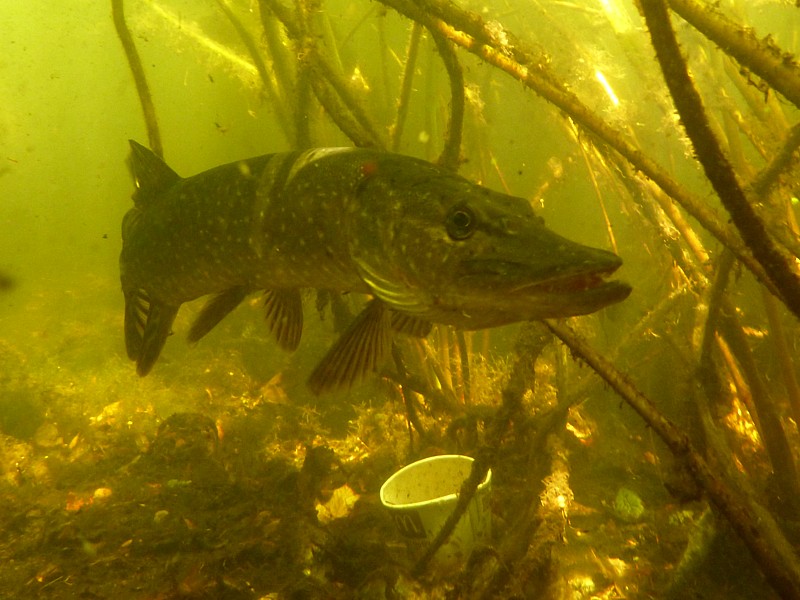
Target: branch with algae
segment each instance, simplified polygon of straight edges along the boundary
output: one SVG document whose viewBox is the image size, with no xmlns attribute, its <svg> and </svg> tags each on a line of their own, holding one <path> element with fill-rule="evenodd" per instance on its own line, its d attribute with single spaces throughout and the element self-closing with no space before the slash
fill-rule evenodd
<svg viewBox="0 0 800 600">
<path fill-rule="evenodd" d="M 763 42 L 757 39 L 752 29 L 741 26 L 731 21 L 710 4 L 703 5 L 693 0 L 670 0 L 669 7 L 709 39 L 714 42 L 727 54 L 733 57 L 742 65 L 757 75 L 800 109 L 800 66 L 794 56 L 782 51 L 768 36 Z"/>
<path fill-rule="evenodd" d="M 317 49 L 313 36 L 305 31 L 301 10 L 299 16 L 292 15 L 290 10 L 278 0 L 260 0 L 262 10 L 268 10 L 278 18 L 296 44 L 300 53 L 299 60 L 300 70 L 306 72 L 312 88 L 319 101 L 337 125 L 357 146 L 380 148 L 386 147 L 382 138 L 359 102 L 354 98 L 347 85 L 333 66 Z"/>
<path fill-rule="evenodd" d="M 479 449 L 471 468 L 470 474 L 461 486 L 456 506 L 434 539 L 411 571 L 416 576 L 423 574 L 433 556 L 451 534 L 461 517 L 465 512 L 479 485 L 485 478 L 495 459 L 501 444 L 511 424 L 520 412 L 525 392 L 533 387 L 535 375 L 534 365 L 539 355 L 552 338 L 541 325 L 528 323 L 521 329 L 515 345 L 515 360 L 507 383 L 502 392 L 502 404 L 488 429 L 484 446 Z"/>
<path fill-rule="evenodd" d="M 641 0 L 640 6 L 645 18 L 662 72 L 684 126 L 707 177 L 724 205 L 745 242 L 779 292 L 779 296 L 791 311 L 800 319 L 800 277 L 790 267 L 786 257 L 778 250 L 763 223 L 744 194 L 730 163 L 723 153 L 709 124 L 699 95 L 690 77 L 672 28 L 666 6 L 662 0 Z"/>
<path fill-rule="evenodd" d="M 485 62 L 501 70 L 562 110 L 585 129 L 593 134 L 628 160 L 636 170 L 641 171 L 677 202 L 745 265 L 764 286 L 776 295 L 780 293 L 759 262 L 754 259 L 735 231 L 723 224 L 718 215 L 697 196 L 689 192 L 669 175 L 667 171 L 650 158 L 638 147 L 620 134 L 556 80 L 546 67 L 547 58 L 530 53 L 520 45 L 501 44 L 481 17 L 462 10 L 451 4 L 433 0 L 417 3 L 410 0 L 379 0 L 384 4 L 431 29 L 435 29 L 454 43 L 479 57 Z"/>
<path fill-rule="evenodd" d="M 573 355 L 583 360 L 631 406 L 668 446 L 677 459 L 684 464 L 697 484 L 703 488 L 717 508 L 725 517 L 746 545 L 775 590 L 784 598 L 800 599 L 800 565 L 794 551 L 769 512 L 743 491 L 734 491 L 733 487 L 711 468 L 694 447 L 689 438 L 681 429 L 659 412 L 653 402 L 640 391 L 626 375 L 617 370 L 610 361 L 598 353 L 567 327 L 552 321 L 545 321 L 545 325 L 568 347 Z"/>
<path fill-rule="evenodd" d="M 291 142 L 294 138 L 285 108 L 285 99 L 281 97 L 280 90 L 268 71 L 254 40 L 230 7 L 227 0 L 217 0 L 218 5 L 231 23 L 250 54 L 268 97 L 275 110 L 278 121 L 287 139 Z"/>
</svg>

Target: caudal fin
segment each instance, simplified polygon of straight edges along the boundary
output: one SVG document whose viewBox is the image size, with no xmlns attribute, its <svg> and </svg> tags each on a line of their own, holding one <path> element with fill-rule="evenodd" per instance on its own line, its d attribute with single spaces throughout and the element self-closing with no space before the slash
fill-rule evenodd
<svg viewBox="0 0 800 600">
<path fill-rule="evenodd" d="M 144 290 L 134 290 L 125 294 L 125 321 L 124 328 L 127 354 L 130 359 L 136 362 L 137 372 L 141 377 L 147 375 L 157 360 L 170 333 L 172 325 L 180 307 L 152 301 Z"/>
</svg>

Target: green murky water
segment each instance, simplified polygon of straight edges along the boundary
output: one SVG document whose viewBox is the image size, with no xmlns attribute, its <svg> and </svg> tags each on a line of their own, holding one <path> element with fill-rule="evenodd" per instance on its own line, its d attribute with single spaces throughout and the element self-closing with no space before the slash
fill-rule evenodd
<svg viewBox="0 0 800 600">
<path fill-rule="evenodd" d="M 540 330 L 543 348 L 519 350 L 520 325 L 463 336 L 441 326 L 423 342 L 399 341 L 406 373 L 394 363 L 352 390 L 316 397 L 304 385 L 310 371 L 337 336 L 332 310 L 307 293 L 304 339 L 295 354 L 282 352 L 265 328 L 258 297 L 240 307 L 195 347 L 183 340 L 200 303 L 182 310 L 156 369 L 139 379 L 125 352 L 118 263 L 121 219 L 132 205 L 127 139 L 148 143 L 148 128 L 109 2 L 63 4 L 10 0 L 0 8 L 0 473 L 0 587 L 5 598 L 709 598 L 798 597 L 797 463 L 800 396 L 797 387 L 797 270 L 800 120 L 800 8 L 790 1 L 722 2 L 716 12 L 684 0 L 672 2 L 672 22 L 712 131 L 757 218 L 731 222 L 727 210 L 736 189 L 714 190 L 673 105 L 645 23 L 631 1 L 415 3 L 411 2 L 127 1 L 124 20 L 142 64 L 166 161 L 184 177 L 235 159 L 300 148 L 370 144 L 436 162 L 448 147 L 461 175 L 493 189 L 528 199 L 552 229 L 575 241 L 616 252 L 625 262 L 620 274 L 635 290 L 625 302 L 566 323 L 589 343 L 586 351 L 557 323 L 573 352 Z M 485 457 L 493 471 L 492 536 L 456 574 L 419 566 L 377 499 L 381 483 L 398 468 L 420 457 L 446 453 Z M 762 261 L 764 245 L 777 248 L 780 260 Z M 347 296 L 344 305 L 353 313 L 363 300 Z M 766 234 L 750 241 L 759 221 Z"/>
</svg>

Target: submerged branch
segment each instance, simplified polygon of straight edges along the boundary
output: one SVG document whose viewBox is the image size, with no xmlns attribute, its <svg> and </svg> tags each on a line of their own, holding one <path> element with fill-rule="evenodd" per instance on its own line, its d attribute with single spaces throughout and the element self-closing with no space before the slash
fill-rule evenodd
<svg viewBox="0 0 800 600">
<path fill-rule="evenodd" d="M 800 496 L 796 467 L 790 444 L 782 425 L 781 418 L 772 396 L 750 348 L 735 309 L 730 302 L 723 298 L 723 309 L 720 315 L 719 330 L 739 364 L 750 391 L 752 404 L 757 416 L 762 440 L 776 479 L 775 486 L 783 493 L 779 494 L 786 506 L 792 506 Z"/>
<path fill-rule="evenodd" d="M 299 51 L 298 63 L 299 71 L 298 77 L 308 75 L 308 81 L 319 101 L 339 128 L 351 139 L 356 146 L 379 148 L 386 147 L 380 135 L 362 106 L 354 97 L 346 83 L 329 60 L 318 51 L 314 36 L 305 30 L 304 10 L 298 10 L 299 16 L 293 15 L 291 10 L 286 7 L 278 0 L 261 0 L 262 10 L 266 9 L 272 12 L 284 26 L 288 34 L 294 41 Z"/>
<path fill-rule="evenodd" d="M 454 50 L 452 43 L 436 31 L 430 30 L 440 56 L 447 71 L 450 84 L 451 98 L 451 112 L 447 130 L 445 145 L 441 154 L 437 161 L 440 166 L 453 171 L 457 170 L 460 160 L 465 101 L 465 97 L 463 71 Z"/>
<path fill-rule="evenodd" d="M 797 371 L 784 326 L 780 317 L 777 301 L 772 296 L 764 292 L 763 301 L 771 333 L 771 337 L 781 368 L 781 375 L 794 422 L 800 424 L 800 387 L 797 376 Z M 796 499 L 800 500 L 800 494 Z"/>
<path fill-rule="evenodd" d="M 148 140 L 151 150 L 163 159 L 163 149 L 155 109 L 139 55 L 125 20 L 123 0 L 112 0 L 112 15 L 117 34 L 122 45 L 133 76 L 143 113 L 148 134 Z"/>
<path fill-rule="evenodd" d="M 624 137 L 556 80 L 546 67 L 547 57 L 531 54 L 520 45 L 502 44 L 493 40 L 493 35 L 480 17 L 438 0 L 425 0 L 422 7 L 410 0 L 379 0 L 384 4 L 431 29 L 435 29 L 451 41 L 512 77 L 566 113 L 583 128 L 595 135 L 629 161 L 633 167 L 654 181 L 660 188 L 677 202 L 746 266 L 763 285 L 776 295 L 780 295 L 778 289 L 735 232 L 723 224 L 718 215 L 697 196 L 691 193 L 670 176 L 668 172 L 630 141 Z"/>
<path fill-rule="evenodd" d="M 291 129 L 290 122 L 285 109 L 285 101 L 282 97 L 279 89 L 270 74 L 253 38 L 241 22 L 225 0 L 217 0 L 217 4 L 224 13 L 236 31 L 249 53 L 257 70 L 265 91 L 275 111 L 278 122 L 286 137 L 291 142 L 295 140 Z"/>
<path fill-rule="evenodd" d="M 757 39 L 752 29 L 740 26 L 730 20 L 710 4 L 701 4 L 693 0 L 670 0 L 669 7 L 699 31 L 742 65 L 757 75 L 800 109 L 800 66 L 794 56 L 781 50 L 768 36 L 763 42 Z"/>
<path fill-rule="evenodd" d="M 625 374 L 619 372 L 609 360 L 602 356 L 564 325 L 551 321 L 545 321 L 546 326 L 568 346 L 573 355 L 583 360 L 631 406 L 667 445 L 677 459 L 683 463 L 699 486 L 704 489 L 714 504 L 726 518 L 748 548 L 772 587 L 784 598 L 800 599 L 800 564 L 791 546 L 768 511 L 743 491 L 736 490 L 717 473 L 709 465 L 697 451 L 687 435 L 661 413 L 657 409 L 653 402 L 642 393 Z"/>
<path fill-rule="evenodd" d="M 779 296 L 791 311 L 800 319 L 800 277 L 790 267 L 786 257 L 780 252 L 767 232 L 763 223 L 744 194 L 731 165 L 721 149 L 707 119 L 700 97 L 690 77 L 672 28 L 666 6 L 662 0 L 642 0 L 640 3 L 664 77 L 684 126 L 706 175 L 746 243 L 779 292 Z"/>
<path fill-rule="evenodd" d="M 447 539 L 466 510 L 479 485 L 485 478 L 495 459 L 499 448 L 512 422 L 519 412 L 521 408 L 525 392 L 533 387 L 535 362 L 543 349 L 553 339 L 542 326 L 535 324 L 526 324 L 520 331 L 515 347 L 515 360 L 507 383 L 502 393 L 503 401 L 487 431 L 485 444 L 477 453 L 469 476 L 461 486 L 456 506 L 434 539 L 415 565 L 412 572 L 417 577 L 424 572 L 435 553 Z"/>
<path fill-rule="evenodd" d="M 400 146 L 400 142 L 408 113 L 408 108 L 411 94 L 414 75 L 422 31 L 422 27 L 419 23 L 414 22 L 410 36 L 403 72 L 400 95 L 398 100 L 395 121 L 390 130 L 391 132 L 390 149 L 394 152 L 398 152 Z"/>
<path fill-rule="evenodd" d="M 327 59 L 314 49 L 309 48 L 306 57 L 311 77 L 312 88 L 320 102 L 340 129 L 359 147 L 384 148 L 385 145 L 370 118 L 348 87 Z"/>
<path fill-rule="evenodd" d="M 775 155 L 770 162 L 756 177 L 749 186 L 755 196 L 759 198 L 766 196 L 771 190 L 777 182 L 780 176 L 791 168 L 795 161 L 795 153 L 800 145 L 800 123 L 796 123 L 790 130 L 781 148 Z"/>
</svg>

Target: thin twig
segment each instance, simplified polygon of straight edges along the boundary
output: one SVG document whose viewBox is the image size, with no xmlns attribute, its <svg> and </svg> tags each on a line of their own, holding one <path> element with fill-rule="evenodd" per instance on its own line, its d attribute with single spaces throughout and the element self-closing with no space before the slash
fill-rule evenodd
<svg viewBox="0 0 800 600">
<path fill-rule="evenodd" d="M 581 152 L 596 198 L 602 214 L 611 250 L 615 253 L 619 254 L 617 243 L 603 197 L 599 187 L 595 171 L 591 163 L 584 144 L 578 141 L 578 146 Z"/>
<path fill-rule="evenodd" d="M 400 392 L 403 398 L 406 409 L 407 418 L 409 425 L 409 455 L 413 449 L 413 438 L 411 426 L 416 429 L 421 439 L 425 437 L 425 431 L 417 413 L 415 404 L 412 395 L 414 392 L 400 385 Z M 407 378 L 407 372 L 400 348 L 396 340 L 392 345 L 391 351 L 395 366 L 400 377 L 404 379 Z"/>
<path fill-rule="evenodd" d="M 390 149 L 394 152 L 398 151 L 408 111 L 409 102 L 412 89 L 413 80 L 421 37 L 422 27 L 419 23 L 414 22 L 409 39 L 408 48 L 406 54 L 406 60 L 403 69 L 402 80 L 400 94 L 397 104 L 397 110 L 394 124 L 390 127 L 391 134 Z"/>
<path fill-rule="evenodd" d="M 449 372 L 448 360 L 440 361 L 428 342 L 425 339 L 417 340 L 417 344 L 422 348 L 425 354 L 427 364 L 432 370 L 444 395 L 451 399 L 453 403 L 458 403 L 457 395 L 452 386 L 452 379 Z M 439 348 L 447 348 L 447 341 L 446 338 L 439 344 Z M 439 327 L 440 332 L 446 332 L 447 328 L 443 325 Z"/>
<path fill-rule="evenodd" d="M 458 347 L 461 367 L 461 378 L 464 402 L 467 407 L 471 404 L 471 386 L 470 365 L 469 352 L 464 331 L 459 329 L 455 332 L 457 347 Z"/>
<path fill-rule="evenodd" d="M 247 49 L 257 70 L 265 91 L 275 111 L 278 122 L 288 141 L 294 141 L 294 136 L 291 129 L 290 122 L 285 109 L 285 103 L 275 82 L 268 71 L 260 52 L 252 37 L 225 0 L 217 0 L 218 5 L 231 23 Z"/>
</svg>

